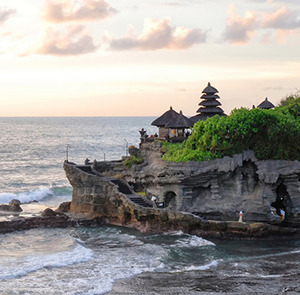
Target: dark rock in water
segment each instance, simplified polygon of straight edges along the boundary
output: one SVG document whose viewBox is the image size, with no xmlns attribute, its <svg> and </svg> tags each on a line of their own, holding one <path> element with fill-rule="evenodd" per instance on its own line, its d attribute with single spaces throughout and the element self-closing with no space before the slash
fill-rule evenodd
<svg viewBox="0 0 300 295">
<path fill-rule="evenodd" d="M 56 214 L 52 209 L 48 208 L 47 208 L 43 211 L 42 216 L 45 217 L 51 217 L 56 216 Z"/>
<path fill-rule="evenodd" d="M 22 203 L 18 200 L 14 199 L 10 201 L 9 205 L 0 205 L 0 209 L 1 211 L 16 212 L 21 212 L 23 211 L 20 205 Z"/>
<path fill-rule="evenodd" d="M 65 202 L 61 203 L 57 209 L 56 208 L 55 212 L 63 213 L 66 213 L 70 211 L 70 206 L 71 202 Z"/>
<path fill-rule="evenodd" d="M 106 223 L 102 219 L 98 218 L 92 220 L 90 219 L 73 219 L 63 214 L 58 214 L 55 216 L 39 216 L 27 218 L 22 218 L 18 217 L 8 221 L 0 221 L 0 234 L 8 233 L 14 231 L 27 230 L 35 228 L 64 228 L 72 226 L 89 226 L 102 225 Z"/>
</svg>

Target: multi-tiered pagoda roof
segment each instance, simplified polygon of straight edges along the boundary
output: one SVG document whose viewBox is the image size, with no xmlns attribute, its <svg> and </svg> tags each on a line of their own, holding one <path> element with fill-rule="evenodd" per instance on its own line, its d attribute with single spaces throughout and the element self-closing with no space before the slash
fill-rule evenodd
<svg viewBox="0 0 300 295">
<path fill-rule="evenodd" d="M 203 95 L 200 97 L 202 100 L 199 104 L 200 108 L 197 111 L 199 114 L 190 118 L 194 123 L 200 120 L 205 120 L 210 117 L 213 117 L 214 115 L 225 116 L 223 109 L 219 107 L 222 104 L 217 100 L 221 97 L 215 93 L 218 93 L 218 90 L 216 88 L 212 87 L 210 83 L 208 83 L 207 87 L 202 91 Z"/>
</svg>

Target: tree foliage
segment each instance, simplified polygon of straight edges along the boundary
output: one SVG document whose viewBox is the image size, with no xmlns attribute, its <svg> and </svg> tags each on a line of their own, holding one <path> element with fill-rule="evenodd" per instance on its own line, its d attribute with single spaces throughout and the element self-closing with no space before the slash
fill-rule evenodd
<svg viewBox="0 0 300 295">
<path fill-rule="evenodd" d="M 245 150 L 253 150 L 257 158 L 262 160 L 271 159 L 300 160 L 300 96 L 295 95 L 286 98 L 278 107 L 273 110 L 266 110 L 258 108 L 250 110 L 243 108 L 233 110 L 230 116 L 226 117 L 215 116 L 204 121 L 200 121 L 195 124 L 193 128 L 192 135 L 182 144 L 166 144 L 167 152 L 164 156 L 165 160 L 178 162 L 183 161 L 198 161 L 209 160 L 240 153 Z"/>
</svg>

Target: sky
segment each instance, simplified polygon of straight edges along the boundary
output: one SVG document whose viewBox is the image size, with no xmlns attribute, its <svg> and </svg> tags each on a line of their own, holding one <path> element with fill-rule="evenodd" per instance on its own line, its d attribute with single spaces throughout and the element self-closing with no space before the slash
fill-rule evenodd
<svg viewBox="0 0 300 295">
<path fill-rule="evenodd" d="M 159 116 L 171 107 L 190 117 L 196 114 L 202 93 L 208 82 L 218 90 L 223 109 L 228 115 L 233 108 L 245 107 L 249 108 L 262 102 L 266 97 L 276 105 L 284 97 L 300 90 L 300 0 L 241 0 L 237 1 L 223 0 L 43 0 L 0 0 L 0 116 Z"/>
</svg>

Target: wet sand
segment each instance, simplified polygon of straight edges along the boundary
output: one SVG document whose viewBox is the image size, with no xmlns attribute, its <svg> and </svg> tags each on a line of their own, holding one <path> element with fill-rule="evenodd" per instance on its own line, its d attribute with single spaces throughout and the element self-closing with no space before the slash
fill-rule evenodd
<svg viewBox="0 0 300 295">
<path fill-rule="evenodd" d="M 114 285 L 112 291 L 107 295 L 156 295 L 160 294 L 167 295 L 196 295 L 200 294 L 205 295 L 221 295 L 225 294 L 229 295 L 268 294 L 281 295 L 279 294 L 300 295 L 300 277 L 299 272 L 293 275 L 283 276 L 256 277 L 255 275 L 250 277 L 244 276 L 234 277 L 236 276 L 228 277 L 219 276 L 215 271 L 188 271 L 190 272 L 166 273 L 146 273 L 126 279 L 117 281 Z"/>
</svg>

